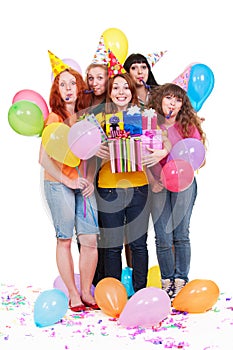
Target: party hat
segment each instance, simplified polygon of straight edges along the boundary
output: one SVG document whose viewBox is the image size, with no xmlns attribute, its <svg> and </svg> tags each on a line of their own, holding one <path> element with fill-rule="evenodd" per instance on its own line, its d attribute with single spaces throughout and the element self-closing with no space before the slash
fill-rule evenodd
<svg viewBox="0 0 233 350">
<path fill-rule="evenodd" d="M 60 73 L 67 69 L 71 68 L 70 66 L 65 63 L 59 58 L 52 53 L 52 52 L 48 50 L 48 52 L 52 69 L 54 77 L 54 78 Z"/>
<path fill-rule="evenodd" d="M 126 70 L 124 68 L 113 53 L 109 48 L 108 51 L 108 73 L 109 77 L 112 77 L 118 74 L 122 74 L 126 73 Z"/>
<path fill-rule="evenodd" d="M 188 84 L 189 82 L 191 69 L 193 64 L 190 64 L 178 77 L 173 80 L 173 83 L 179 86 L 187 92 L 188 88 Z"/>
<path fill-rule="evenodd" d="M 96 52 L 93 58 L 92 63 L 97 64 L 106 64 L 107 66 L 108 61 L 108 57 L 107 52 L 105 47 L 103 35 L 101 35 L 97 48 Z"/>
<path fill-rule="evenodd" d="M 156 63 L 160 60 L 167 51 L 161 51 L 153 53 L 147 55 L 147 57 L 146 57 L 152 68 L 153 68 Z"/>
</svg>

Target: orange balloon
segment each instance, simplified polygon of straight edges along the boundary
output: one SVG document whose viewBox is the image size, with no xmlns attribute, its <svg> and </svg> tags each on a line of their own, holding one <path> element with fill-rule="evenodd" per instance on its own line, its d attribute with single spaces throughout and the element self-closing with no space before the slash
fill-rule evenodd
<svg viewBox="0 0 233 350">
<path fill-rule="evenodd" d="M 107 277 L 103 279 L 96 285 L 94 293 L 95 299 L 98 305 L 103 312 L 108 315 L 114 317 L 118 318 L 120 315 L 127 302 L 128 298 L 126 289 L 122 283 L 118 280 L 111 277 Z"/>
<path fill-rule="evenodd" d="M 213 305 L 217 302 L 220 292 L 218 287 L 214 281 L 203 279 L 196 279 L 187 283 L 181 290 L 174 299 L 172 305 L 176 310 L 183 311 L 191 313 L 202 313 L 207 311 L 212 308 Z"/>
</svg>

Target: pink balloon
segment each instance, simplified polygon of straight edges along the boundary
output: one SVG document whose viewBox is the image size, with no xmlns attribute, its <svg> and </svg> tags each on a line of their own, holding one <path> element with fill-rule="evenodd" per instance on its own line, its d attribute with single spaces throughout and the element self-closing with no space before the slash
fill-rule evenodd
<svg viewBox="0 0 233 350">
<path fill-rule="evenodd" d="M 62 279 L 59 274 L 59 276 L 54 280 L 53 287 L 60 290 L 68 297 L 69 297 L 69 294 L 67 289 Z M 80 293 L 80 275 L 78 274 L 74 274 L 75 282 L 76 286 Z M 94 295 L 95 288 L 93 284 L 91 287 L 91 293 L 93 297 Z"/>
<path fill-rule="evenodd" d="M 80 73 L 82 76 L 82 71 L 80 65 L 74 60 L 70 58 L 65 58 L 61 60 L 68 65 L 73 69 Z M 52 72 L 51 74 L 51 81 L 55 80 L 54 79 L 54 76 Z"/>
<path fill-rule="evenodd" d="M 164 187 L 168 190 L 172 192 L 178 192 L 182 191 L 186 189 L 192 184 L 194 177 L 194 172 L 193 168 L 190 163 L 184 160 L 180 159 L 173 159 L 169 161 L 163 166 L 161 173 L 161 180 L 163 184 Z"/>
<path fill-rule="evenodd" d="M 149 327 L 154 326 L 166 318 L 170 312 L 171 304 L 170 299 L 165 291 L 159 288 L 153 287 L 148 287 L 142 289 L 138 291 L 129 299 L 120 315 L 119 319 L 119 323 L 123 326 L 128 327 L 138 327 L 136 326 Z"/>
<path fill-rule="evenodd" d="M 41 110 L 43 115 L 44 120 L 46 119 L 49 113 L 49 110 L 46 102 L 42 96 L 40 94 L 33 90 L 27 89 L 23 90 L 21 90 L 15 94 L 14 98 L 13 96 L 12 104 L 19 101 L 24 100 L 31 102 L 32 102 L 38 106 Z"/>
<path fill-rule="evenodd" d="M 71 150 L 78 158 L 85 160 L 90 158 L 95 155 L 101 143 L 101 134 L 100 130 L 97 126 L 90 122 L 84 119 L 74 124 L 70 129 L 68 136 L 68 143 Z"/>
<path fill-rule="evenodd" d="M 171 150 L 169 155 L 168 160 L 175 159 L 182 159 L 188 162 L 192 165 L 193 169 L 195 170 L 199 169 L 201 165 L 202 165 L 205 158 L 205 148 L 202 142 L 199 140 L 195 138 L 187 138 L 179 141 L 173 146 Z"/>
</svg>

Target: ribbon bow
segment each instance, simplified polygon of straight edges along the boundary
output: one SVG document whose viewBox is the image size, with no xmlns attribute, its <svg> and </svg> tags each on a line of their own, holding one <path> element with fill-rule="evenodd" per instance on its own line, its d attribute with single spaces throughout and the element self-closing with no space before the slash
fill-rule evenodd
<svg viewBox="0 0 233 350">
<path fill-rule="evenodd" d="M 155 135 L 155 133 L 151 130 L 147 130 L 144 135 L 152 139 Z"/>
<path fill-rule="evenodd" d="M 117 138 L 121 138 L 120 139 L 124 138 L 128 138 L 130 136 L 130 132 L 126 132 L 125 130 L 120 130 L 117 136 Z"/>
</svg>

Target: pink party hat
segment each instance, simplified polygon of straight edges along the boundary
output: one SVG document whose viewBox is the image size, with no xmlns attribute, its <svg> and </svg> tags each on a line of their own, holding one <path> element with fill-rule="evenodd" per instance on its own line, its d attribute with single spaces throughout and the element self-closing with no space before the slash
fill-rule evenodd
<svg viewBox="0 0 233 350">
<path fill-rule="evenodd" d="M 109 77 L 112 77 L 118 74 L 122 74 L 126 73 L 126 70 L 124 68 L 113 53 L 109 48 L 108 53 L 108 73 Z"/>
<path fill-rule="evenodd" d="M 188 87 L 188 85 L 190 77 L 190 72 L 193 64 L 190 64 L 178 77 L 173 80 L 173 83 L 179 86 L 185 90 L 187 93 Z"/>
</svg>

